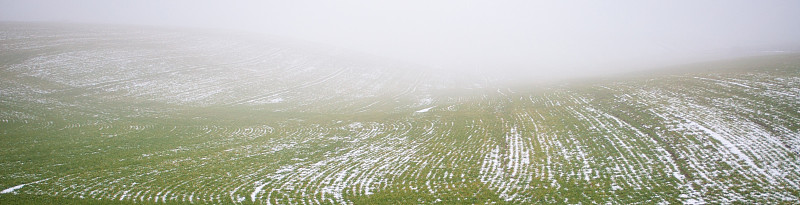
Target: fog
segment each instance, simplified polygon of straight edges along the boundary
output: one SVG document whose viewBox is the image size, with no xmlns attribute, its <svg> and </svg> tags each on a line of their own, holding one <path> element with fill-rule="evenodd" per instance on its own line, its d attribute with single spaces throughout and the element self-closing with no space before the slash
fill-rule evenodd
<svg viewBox="0 0 800 205">
<path fill-rule="evenodd" d="M 593 75 L 624 72 L 656 66 L 748 55 L 757 55 L 778 52 L 795 52 L 800 45 L 800 1 L 537 1 L 302 1 L 216 1 L 176 0 L 169 1 L 45 0 L 4 1 L 0 2 L 0 21 L 19 21 L 116 24 L 225 29 L 279 36 L 319 43 L 435 68 L 458 70 L 464 69 L 496 72 L 523 73 L 527 75 L 559 77 Z"/>
</svg>

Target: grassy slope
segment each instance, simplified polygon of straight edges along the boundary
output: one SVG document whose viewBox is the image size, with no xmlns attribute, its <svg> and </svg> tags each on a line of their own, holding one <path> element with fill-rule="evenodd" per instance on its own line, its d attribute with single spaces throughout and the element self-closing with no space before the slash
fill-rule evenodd
<svg viewBox="0 0 800 205">
<path fill-rule="evenodd" d="M 345 203 L 369 204 L 448 203 L 576 203 L 580 202 L 611 203 L 707 202 L 788 203 L 798 200 L 800 134 L 800 97 L 800 58 L 796 55 L 772 56 L 688 66 L 690 72 L 670 73 L 547 87 L 526 87 L 473 89 L 458 95 L 429 90 L 436 83 L 411 81 L 414 77 L 362 82 L 376 87 L 377 97 L 341 96 L 315 86 L 338 86 L 350 93 L 364 91 L 364 86 L 347 87 L 343 82 L 366 78 L 350 71 L 313 71 L 308 75 L 274 79 L 263 85 L 269 74 L 239 80 L 223 88 L 218 82 L 181 90 L 183 83 L 161 87 L 163 73 L 84 85 L 72 85 L 58 76 L 33 72 L 38 69 L 73 76 L 67 68 L 106 67 L 113 69 L 128 66 L 147 68 L 142 64 L 104 65 L 115 60 L 93 59 L 83 66 L 44 66 L 33 58 L 61 54 L 76 47 L 37 49 L 14 48 L 3 55 L 0 136 L 4 145 L 0 150 L 0 188 L 45 180 L 0 196 L 2 204 L 125 203 L 237 203 Z M 199 104 L 170 97 L 199 92 L 210 86 L 237 95 L 239 87 L 260 86 L 266 94 L 256 89 L 241 91 L 268 96 L 288 90 L 287 102 L 259 104 L 233 103 L 249 97 L 228 96 L 201 98 Z M 188 66 L 184 71 L 172 71 L 171 78 L 203 79 L 202 61 L 199 67 Z M 126 87 L 137 82 L 159 82 L 139 91 Z M 262 64 L 245 61 L 215 66 L 257 67 Z M 176 68 L 189 60 L 164 61 Z M 275 87 L 290 86 L 297 78 L 302 86 L 268 90 Z M 398 76 L 406 75 L 388 72 L 374 75 Z M 429 112 L 414 112 L 435 105 Z M 124 53 L 120 58 L 140 59 Z M 122 71 L 99 75 L 117 76 Z M 113 37 L 105 43 L 115 46 Z M 121 85 L 117 90 L 105 88 Z"/>
</svg>

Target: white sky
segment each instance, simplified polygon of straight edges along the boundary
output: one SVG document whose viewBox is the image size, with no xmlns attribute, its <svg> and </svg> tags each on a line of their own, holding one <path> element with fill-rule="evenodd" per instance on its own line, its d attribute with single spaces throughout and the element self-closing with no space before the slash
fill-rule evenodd
<svg viewBox="0 0 800 205">
<path fill-rule="evenodd" d="M 0 0 L 0 21 L 42 21 L 153 25 L 235 29 L 269 34 L 322 43 L 433 67 L 510 70 L 546 74 L 563 74 L 569 72 L 607 72 L 607 68 L 633 66 L 691 59 L 701 56 L 725 55 L 735 51 L 781 50 L 800 47 L 800 1 L 789 0 L 709 1 L 700 0 L 658 1 L 637 0 L 619 1 L 439 1 L 432 0 L 388 1 L 347 0 L 327 1 L 288 0 L 284 1 L 233 1 L 183 0 L 157 1 L 83 0 L 70 1 L 50 0 Z"/>
</svg>

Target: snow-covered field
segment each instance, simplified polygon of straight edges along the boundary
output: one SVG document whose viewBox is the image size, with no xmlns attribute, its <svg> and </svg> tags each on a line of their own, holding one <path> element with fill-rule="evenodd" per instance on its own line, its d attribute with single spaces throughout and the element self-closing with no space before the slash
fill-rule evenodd
<svg viewBox="0 0 800 205">
<path fill-rule="evenodd" d="M 109 27 L 5 24 L 0 25 L 0 140 L 0 204 L 24 202 L 46 197 L 51 200 L 109 203 L 116 201 L 175 203 L 340 204 L 499 203 L 534 204 L 550 203 L 659 204 L 796 203 L 800 198 L 800 55 L 784 55 L 705 64 L 686 72 L 540 86 L 507 86 L 488 78 L 441 74 L 408 65 L 288 40 L 257 38 L 240 34 L 190 32 L 177 30 Z"/>
</svg>

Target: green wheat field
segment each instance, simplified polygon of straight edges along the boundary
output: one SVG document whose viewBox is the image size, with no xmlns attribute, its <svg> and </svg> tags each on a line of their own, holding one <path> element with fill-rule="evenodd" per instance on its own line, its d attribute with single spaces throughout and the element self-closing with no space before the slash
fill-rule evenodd
<svg viewBox="0 0 800 205">
<path fill-rule="evenodd" d="M 783 54 L 701 63 L 619 77 L 541 83 L 536 81 L 509 83 L 490 74 L 456 74 L 371 58 L 308 43 L 220 32 L 101 26 L 61 26 L 38 24 L 1 23 L 0 34 L 0 204 L 563 204 L 796 204 L 800 199 L 800 54 Z"/>
</svg>

